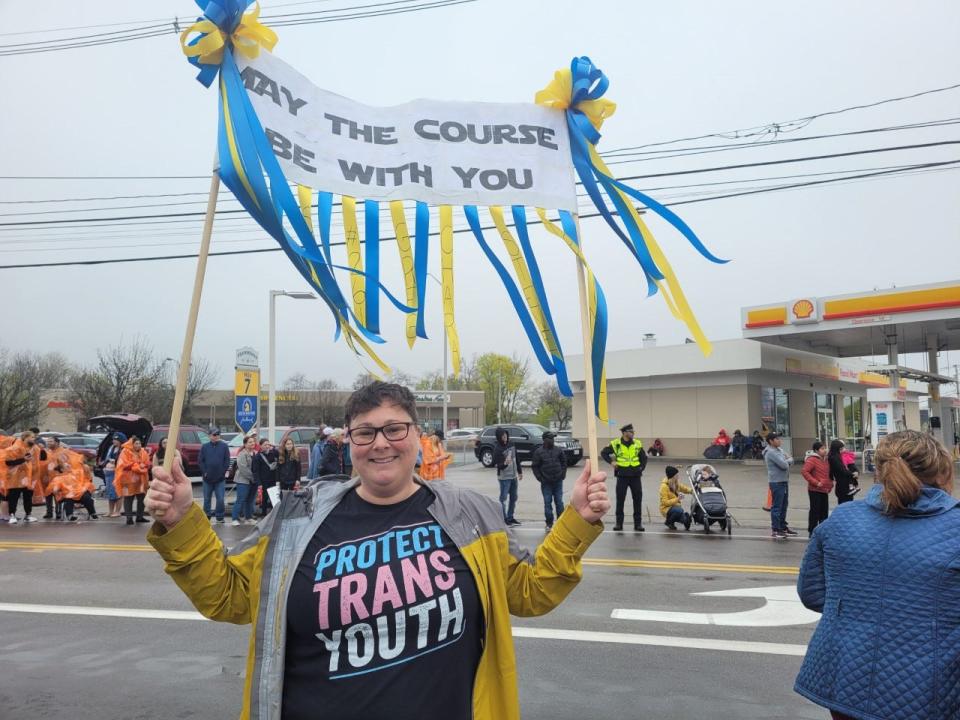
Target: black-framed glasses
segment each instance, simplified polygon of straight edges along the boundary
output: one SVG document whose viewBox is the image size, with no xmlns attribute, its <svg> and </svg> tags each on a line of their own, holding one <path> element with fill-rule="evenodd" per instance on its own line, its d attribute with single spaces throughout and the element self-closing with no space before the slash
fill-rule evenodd
<svg viewBox="0 0 960 720">
<path fill-rule="evenodd" d="M 416 423 L 410 422 L 395 422 L 380 427 L 364 426 L 348 429 L 347 435 L 352 443 L 359 446 L 372 444 L 375 440 L 377 433 L 382 433 L 385 439 L 389 441 L 400 441 L 406 439 L 409 434 L 410 428 L 416 425 Z"/>
</svg>

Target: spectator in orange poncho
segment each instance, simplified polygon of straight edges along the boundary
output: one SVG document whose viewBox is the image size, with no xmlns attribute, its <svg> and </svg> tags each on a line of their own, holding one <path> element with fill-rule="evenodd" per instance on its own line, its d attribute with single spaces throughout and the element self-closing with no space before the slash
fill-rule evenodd
<svg viewBox="0 0 960 720">
<path fill-rule="evenodd" d="M 61 446 L 60 450 L 48 453 L 52 459 L 47 465 L 50 478 L 48 488 L 50 493 L 48 497 L 57 500 L 57 519 L 64 518 L 74 523 L 77 519 L 74 510 L 75 502 L 81 503 L 88 513 L 90 519 L 98 519 L 92 495 L 94 488 L 91 472 L 80 455 Z"/>
<path fill-rule="evenodd" d="M 36 437 L 32 431 L 25 431 L 11 444 L 0 452 L 0 464 L 4 468 L 0 481 L 3 495 L 9 504 L 9 524 L 15 524 L 19 521 L 16 516 L 18 503 L 22 496 L 25 511 L 24 522 L 35 522 L 36 518 L 32 518 L 32 501 L 34 485 L 33 458 L 43 450 L 36 446 Z"/>
<path fill-rule="evenodd" d="M 431 442 L 434 446 L 435 451 L 440 460 L 438 464 L 438 473 L 439 479 L 445 479 L 445 472 L 448 465 L 452 462 L 453 458 L 452 453 L 447 452 L 444 442 L 444 434 L 442 430 L 437 430 L 431 438 Z"/>
<path fill-rule="evenodd" d="M 114 482 L 118 495 L 123 498 L 125 516 L 127 525 L 134 525 L 133 508 L 134 497 L 137 502 L 136 522 L 141 523 L 150 522 L 144 515 L 144 498 L 148 487 L 150 466 L 150 459 L 147 451 L 143 449 L 141 440 L 137 437 L 131 437 L 123 446 L 116 464 L 116 470 Z"/>
<path fill-rule="evenodd" d="M 434 442 L 435 437 L 435 430 L 430 429 L 421 435 L 420 440 L 422 454 L 422 458 L 420 468 L 420 478 L 430 481 L 440 479 L 440 464 L 442 460 L 439 455 Z"/>
<path fill-rule="evenodd" d="M 42 475 L 35 491 L 35 502 L 37 493 L 42 493 L 46 509 L 43 519 L 52 519 L 54 515 L 54 495 L 50 487 L 51 482 L 54 476 L 67 472 L 72 468 L 71 454 L 79 455 L 62 444 L 57 436 L 52 436 L 47 439 L 46 453 L 47 457 L 42 469 Z M 58 501 L 56 508 L 56 518 L 61 520 L 60 505 Z"/>
</svg>

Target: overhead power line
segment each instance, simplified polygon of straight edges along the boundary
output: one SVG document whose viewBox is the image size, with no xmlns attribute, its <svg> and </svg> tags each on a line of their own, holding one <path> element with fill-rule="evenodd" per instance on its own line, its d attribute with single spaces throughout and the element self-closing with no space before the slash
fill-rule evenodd
<svg viewBox="0 0 960 720">
<path fill-rule="evenodd" d="M 279 27 L 343 21 L 410 13 L 475 2 L 478 0 L 393 0 L 388 2 L 379 2 L 301 13 L 266 15 L 261 18 L 273 27 Z M 0 56 L 23 55 L 105 45 L 167 35 L 180 30 L 179 18 L 171 21 L 153 23 L 127 29 L 50 39 L 0 45 Z"/>
<path fill-rule="evenodd" d="M 747 168 L 806 162 L 827 159 L 943 146 L 960 144 L 960 139 L 880 148 L 759 162 L 720 166 L 652 174 L 621 177 L 620 181 L 687 175 Z M 183 218 L 204 216 L 203 210 L 176 213 L 146 214 L 86 218 L 20 221 L 0 223 L 0 228 L 21 228 L 34 226 L 69 225 L 82 225 L 105 222 L 109 223 L 162 218 Z M 244 209 L 218 210 L 217 215 L 239 214 L 246 213 Z"/>
<path fill-rule="evenodd" d="M 25 263 L 0 265 L 0 270 L 56 267 L 104 265 L 134 262 L 150 262 L 196 258 L 196 253 L 126 258 L 108 258 L 91 260 L 67 261 L 48 263 Z M 700 199 L 695 201 L 680 201 L 664 204 L 670 206 L 725 199 L 743 196 L 841 182 L 847 182 L 851 180 L 888 175 L 895 171 L 881 171 L 861 174 L 855 178 L 845 177 L 779 186 L 740 193 L 733 193 Z M 282 251 L 279 247 L 211 252 L 209 256 L 228 256 L 254 254 Z M 915 169 L 921 169 L 960 165 L 960 160 L 915 165 Z M 582 220 L 601 216 L 599 212 L 579 214 Z M 457 234 L 471 232 L 470 228 L 455 228 L 453 232 Z M 381 237 L 380 242 L 394 241 L 394 237 Z M 538 220 L 528 220 L 529 225 L 543 224 Z M 331 246 L 344 246 L 345 242 L 331 242 Z M 482 230 L 494 230 L 495 226 L 487 225 Z M 437 236 L 439 232 L 433 232 L 430 236 Z"/>
<path fill-rule="evenodd" d="M 914 99 L 925 96 L 954 90 L 960 87 L 960 82 L 946 86 L 920 91 L 906 95 L 887 98 L 867 103 L 859 104 L 813 114 L 791 120 L 774 122 L 756 126 L 729 131 L 717 132 L 643 144 L 624 149 L 635 150 L 713 138 L 719 138 L 731 140 L 743 139 L 760 135 L 775 134 L 786 132 L 793 132 L 801 129 L 817 119 L 880 106 Z"/>
</svg>

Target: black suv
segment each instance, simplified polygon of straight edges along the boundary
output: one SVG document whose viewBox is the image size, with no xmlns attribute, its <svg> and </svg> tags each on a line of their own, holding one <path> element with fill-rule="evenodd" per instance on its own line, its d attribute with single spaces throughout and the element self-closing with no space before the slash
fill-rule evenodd
<svg viewBox="0 0 960 720">
<path fill-rule="evenodd" d="M 510 442 L 517 448 L 517 459 L 520 464 L 531 461 L 533 451 L 542 444 L 542 436 L 548 429 L 540 425 L 527 423 L 492 425 L 484 428 L 476 442 L 475 449 L 475 454 L 478 460 L 486 467 L 493 467 L 494 448 L 496 443 L 495 432 L 499 426 L 509 431 Z M 556 446 L 564 450 L 567 460 L 568 466 L 575 466 L 584 455 L 579 441 L 571 437 L 557 436 L 555 440 Z"/>
</svg>

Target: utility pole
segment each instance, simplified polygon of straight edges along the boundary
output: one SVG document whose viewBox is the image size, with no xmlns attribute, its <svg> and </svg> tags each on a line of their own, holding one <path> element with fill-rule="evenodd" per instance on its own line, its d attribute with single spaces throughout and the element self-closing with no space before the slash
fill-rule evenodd
<svg viewBox="0 0 960 720">
<path fill-rule="evenodd" d="M 498 424 L 502 424 L 502 387 L 503 383 L 502 378 L 502 373 L 498 375 L 498 399 L 497 416 L 497 420 Z"/>
</svg>

